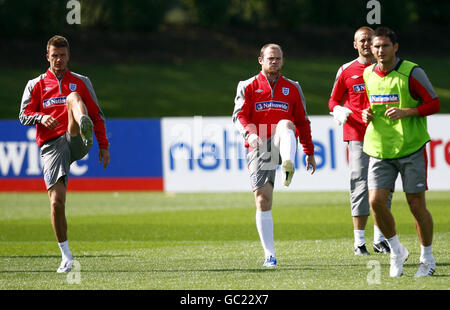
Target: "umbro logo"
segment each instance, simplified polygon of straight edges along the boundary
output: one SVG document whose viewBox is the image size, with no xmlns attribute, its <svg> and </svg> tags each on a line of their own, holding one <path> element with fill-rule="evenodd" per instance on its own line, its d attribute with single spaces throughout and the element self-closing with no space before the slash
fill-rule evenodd
<svg viewBox="0 0 450 310">
<path fill-rule="evenodd" d="M 46 87 L 42 90 L 47 91 L 51 89 L 51 87 Z"/>
<path fill-rule="evenodd" d="M 355 75 L 350 78 L 355 79 L 356 79 L 360 77 L 359 75 Z"/>
<path fill-rule="evenodd" d="M 264 91 L 262 89 L 258 89 L 254 91 L 257 93 L 261 93 Z"/>
</svg>

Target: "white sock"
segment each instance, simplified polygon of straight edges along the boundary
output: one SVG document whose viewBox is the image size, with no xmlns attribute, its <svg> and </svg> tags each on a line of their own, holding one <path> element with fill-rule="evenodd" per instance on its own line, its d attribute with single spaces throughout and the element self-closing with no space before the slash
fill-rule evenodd
<svg viewBox="0 0 450 310">
<path fill-rule="evenodd" d="M 391 254 L 397 255 L 400 254 L 401 244 L 399 241 L 398 235 L 396 235 L 391 238 L 387 239 L 387 241 L 391 249 Z"/>
<path fill-rule="evenodd" d="M 377 244 L 380 243 L 385 240 L 385 238 L 378 226 L 374 225 L 374 238 L 373 243 Z"/>
<path fill-rule="evenodd" d="M 68 245 L 68 240 L 65 241 L 58 244 L 61 251 L 62 257 L 63 259 L 68 260 L 72 260 L 73 258 L 73 257 Z"/>
<path fill-rule="evenodd" d="M 428 246 L 425 246 L 421 245 L 421 251 L 420 258 L 420 262 L 430 262 L 434 261 L 434 259 L 432 253 L 432 245 Z"/>
<path fill-rule="evenodd" d="M 362 245 L 365 244 L 365 230 L 354 230 L 354 247 L 357 247 Z"/>
<path fill-rule="evenodd" d="M 289 160 L 293 162 L 294 162 L 295 158 L 297 145 L 296 142 L 296 138 L 293 130 L 289 129 L 287 130 L 283 130 L 279 133 L 280 141 L 280 154 L 282 161 Z"/>
<path fill-rule="evenodd" d="M 267 211 L 262 211 L 256 210 L 256 224 L 257 228 L 264 251 L 266 258 L 271 256 L 275 257 L 274 245 L 273 230 L 273 222 L 271 210 Z"/>
</svg>

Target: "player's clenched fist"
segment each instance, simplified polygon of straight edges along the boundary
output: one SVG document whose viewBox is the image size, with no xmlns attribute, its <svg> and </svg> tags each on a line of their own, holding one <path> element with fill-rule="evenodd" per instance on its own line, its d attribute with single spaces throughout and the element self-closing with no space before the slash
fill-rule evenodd
<svg viewBox="0 0 450 310">
<path fill-rule="evenodd" d="M 366 123 L 368 124 L 369 123 L 373 120 L 373 116 L 371 108 L 367 108 L 367 109 L 362 110 L 362 120 Z"/>
<path fill-rule="evenodd" d="M 258 148 L 261 144 L 262 146 L 262 141 L 260 137 L 256 134 L 251 134 L 248 138 L 248 140 L 249 146 L 253 148 Z"/>
<path fill-rule="evenodd" d="M 41 124 L 45 126 L 48 129 L 54 130 L 55 129 L 58 127 L 59 123 L 57 120 L 50 115 L 44 115 L 41 120 Z"/>
</svg>

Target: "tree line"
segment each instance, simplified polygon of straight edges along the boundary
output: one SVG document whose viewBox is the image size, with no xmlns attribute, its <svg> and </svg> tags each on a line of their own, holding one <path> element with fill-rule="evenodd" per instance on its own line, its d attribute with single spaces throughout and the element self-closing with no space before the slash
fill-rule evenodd
<svg viewBox="0 0 450 310">
<path fill-rule="evenodd" d="M 368 0 L 70 0 L 48 0 L 44 1 L 28 0 L 0 0 L 0 22 L 1 36 L 6 37 L 50 33 L 72 27 L 81 32 L 95 30 L 131 32 L 153 32 L 169 24 L 193 25 L 210 29 L 219 29 L 228 27 L 241 28 L 277 28 L 295 32 L 305 25 L 336 26 L 357 27 L 366 23 L 366 17 L 370 9 L 367 6 Z M 381 23 L 402 30 L 414 25 L 449 26 L 450 1 L 418 0 L 379 0 L 381 11 Z M 81 20 L 79 24 L 68 25 L 67 16 L 71 11 L 69 4 L 79 2 Z"/>
</svg>

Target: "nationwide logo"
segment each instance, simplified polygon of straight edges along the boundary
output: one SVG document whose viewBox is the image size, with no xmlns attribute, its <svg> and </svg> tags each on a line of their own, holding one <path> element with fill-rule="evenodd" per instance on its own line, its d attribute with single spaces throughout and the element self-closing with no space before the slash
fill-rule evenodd
<svg viewBox="0 0 450 310">
<path fill-rule="evenodd" d="M 268 101 L 266 102 L 259 102 L 255 104 L 255 108 L 257 112 L 261 111 L 271 109 L 286 111 L 286 113 L 289 109 L 289 104 L 284 102 L 274 101 Z"/>
<path fill-rule="evenodd" d="M 59 97 L 47 99 L 43 101 L 43 107 L 46 108 L 55 105 L 62 105 L 66 103 L 66 98 L 65 96 L 63 97 Z"/>
<path fill-rule="evenodd" d="M 375 95 L 369 95 L 370 103 L 375 104 L 383 104 L 399 102 L 399 94 L 379 94 Z"/>
<path fill-rule="evenodd" d="M 364 92 L 365 90 L 365 84 L 355 84 L 357 85 L 353 85 L 353 91 L 356 93 Z"/>
</svg>

